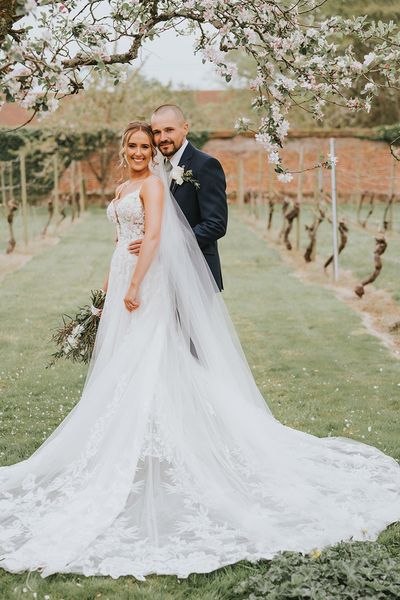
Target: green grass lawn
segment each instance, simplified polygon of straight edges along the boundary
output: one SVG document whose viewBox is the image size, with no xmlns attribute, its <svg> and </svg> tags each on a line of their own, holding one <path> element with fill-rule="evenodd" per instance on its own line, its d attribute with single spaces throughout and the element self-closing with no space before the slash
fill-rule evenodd
<svg viewBox="0 0 400 600">
<path fill-rule="evenodd" d="M 359 317 L 346 305 L 337 300 L 329 290 L 299 281 L 282 261 L 277 251 L 269 246 L 242 223 L 237 212 L 232 210 L 228 234 L 221 244 L 226 300 L 257 382 L 274 414 L 286 424 L 319 435 L 345 435 L 373 444 L 400 460 L 399 414 L 400 398 L 400 365 L 378 341 L 363 330 Z M 114 231 L 107 222 L 103 210 L 93 209 L 90 216 L 66 230 L 61 242 L 32 259 L 25 267 L 7 276 L 2 283 L 0 301 L 1 336 L 0 369 L 0 431 L 0 464 L 9 464 L 29 456 L 49 434 L 78 400 L 84 382 L 85 368 L 64 362 L 45 370 L 52 348 L 50 342 L 51 330 L 59 324 L 61 312 L 72 313 L 77 306 L 87 302 L 89 290 L 101 286 L 113 248 Z M 328 599 L 327 595 L 296 595 L 294 582 L 290 596 L 276 572 L 289 579 L 295 571 L 305 590 L 313 577 L 323 587 L 328 570 L 339 574 L 335 561 L 360 569 L 360 552 L 369 565 L 375 559 L 380 566 L 372 578 L 377 580 L 392 559 L 400 567 L 400 534 L 396 528 L 382 535 L 382 544 L 367 544 L 355 547 L 354 556 L 335 554 L 323 553 L 325 564 L 309 557 L 300 565 L 298 557 L 278 557 L 271 563 L 264 561 L 257 565 L 242 563 L 208 575 L 193 575 L 179 582 L 175 577 L 149 577 L 146 582 L 138 583 L 132 578 L 86 578 L 76 575 L 55 575 L 44 580 L 32 573 L 26 585 L 27 574 L 13 575 L 0 570 L 0 599 L 43 597 L 47 594 L 51 600 L 71 599 L 228 600 L 249 598 L 250 591 L 236 589 L 240 582 L 253 575 L 268 580 L 270 569 L 275 569 L 275 589 L 258 597 L 267 599 L 304 598 Z M 345 596 L 351 598 L 399 598 L 400 595 Z"/>
</svg>

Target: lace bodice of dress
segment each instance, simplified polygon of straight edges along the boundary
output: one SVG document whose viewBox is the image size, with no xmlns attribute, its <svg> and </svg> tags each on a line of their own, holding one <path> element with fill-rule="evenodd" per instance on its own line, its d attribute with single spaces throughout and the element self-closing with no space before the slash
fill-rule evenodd
<svg viewBox="0 0 400 600">
<path fill-rule="evenodd" d="M 107 218 L 116 225 L 118 237 L 118 242 L 123 241 L 128 241 L 143 237 L 144 233 L 144 210 L 142 202 L 140 198 L 140 187 L 136 190 L 127 194 L 121 199 L 115 199 L 111 201 L 107 208 Z"/>
</svg>

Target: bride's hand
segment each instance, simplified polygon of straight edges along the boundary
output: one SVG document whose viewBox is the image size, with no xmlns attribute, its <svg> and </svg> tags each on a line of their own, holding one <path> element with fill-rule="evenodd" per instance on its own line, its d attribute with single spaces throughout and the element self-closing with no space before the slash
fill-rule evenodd
<svg viewBox="0 0 400 600">
<path fill-rule="evenodd" d="M 124 298 L 124 303 L 126 308 L 129 312 L 133 312 L 135 310 L 140 306 L 140 302 L 138 297 L 139 295 L 139 291 L 137 287 L 131 285 L 128 289 L 128 290 Z"/>
</svg>

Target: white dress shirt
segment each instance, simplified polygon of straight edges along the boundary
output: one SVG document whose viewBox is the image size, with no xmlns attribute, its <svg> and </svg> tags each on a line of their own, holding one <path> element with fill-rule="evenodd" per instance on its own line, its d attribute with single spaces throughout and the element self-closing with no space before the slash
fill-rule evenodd
<svg viewBox="0 0 400 600">
<path fill-rule="evenodd" d="M 169 160 L 172 165 L 173 168 L 179 165 L 179 162 L 188 143 L 188 139 L 187 141 L 186 137 L 182 145 L 179 149 L 173 156 L 169 157 Z"/>
</svg>

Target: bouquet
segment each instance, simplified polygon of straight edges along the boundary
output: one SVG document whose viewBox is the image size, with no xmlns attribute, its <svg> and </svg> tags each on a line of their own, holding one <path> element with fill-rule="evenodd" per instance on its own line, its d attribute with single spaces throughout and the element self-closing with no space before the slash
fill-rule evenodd
<svg viewBox="0 0 400 600">
<path fill-rule="evenodd" d="M 51 366 L 60 358 L 68 358 L 76 362 L 88 363 L 92 355 L 101 313 L 104 304 L 106 293 L 102 290 L 91 290 L 91 306 L 87 305 L 80 308 L 74 319 L 67 315 L 62 316 L 64 325 L 53 334 L 52 339 L 56 344 L 59 349 L 52 355 L 53 361 L 47 366 Z"/>
</svg>

